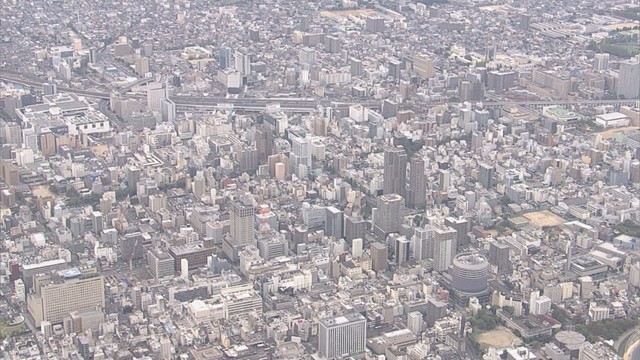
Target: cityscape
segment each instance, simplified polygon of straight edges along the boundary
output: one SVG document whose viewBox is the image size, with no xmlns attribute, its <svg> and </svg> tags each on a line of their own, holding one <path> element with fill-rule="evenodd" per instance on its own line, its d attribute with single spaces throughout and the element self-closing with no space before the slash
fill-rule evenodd
<svg viewBox="0 0 640 360">
<path fill-rule="evenodd" d="M 0 359 L 51 360 L 289 360 L 640 360 L 640 1 L 627 0 L 0 0 Z"/>
</svg>

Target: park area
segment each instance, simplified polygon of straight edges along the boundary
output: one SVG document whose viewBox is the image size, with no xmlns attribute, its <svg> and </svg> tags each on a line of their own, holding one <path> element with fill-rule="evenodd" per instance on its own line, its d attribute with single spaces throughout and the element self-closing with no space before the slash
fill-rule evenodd
<svg viewBox="0 0 640 360">
<path fill-rule="evenodd" d="M 477 336 L 476 340 L 479 345 L 481 350 L 485 350 L 489 348 L 501 349 L 506 347 L 520 345 L 522 342 L 520 338 L 519 338 L 508 329 L 504 327 L 500 326 L 491 331 L 484 332 Z"/>
</svg>

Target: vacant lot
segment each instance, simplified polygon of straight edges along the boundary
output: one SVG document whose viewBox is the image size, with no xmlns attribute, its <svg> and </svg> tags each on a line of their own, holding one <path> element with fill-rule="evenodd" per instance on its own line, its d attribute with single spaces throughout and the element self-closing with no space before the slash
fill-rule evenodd
<svg viewBox="0 0 640 360">
<path fill-rule="evenodd" d="M 349 16 L 371 16 L 380 15 L 378 12 L 372 9 L 357 9 L 353 10 L 331 11 L 324 11 L 319 14 L 323 17 L 332 18 L 345 18 Z"/>
<path fill-rule="evenodd" d="M 533 212 L 522 215 L 527 219 L 536 226 L 541 227 L 548 227 L 559 226 L 567 221 L 559 216 L 558 216 L 547 210 Z"/>
<path fill-rule="evenodd" d="M 636 126 L 629 126 L 627 127 L 621 127 L 603 131 L 598 133 L 599 134 L 601 135 L 603 139 L 607 139 L 611 138 L 617 134 L 622 133 L 629 132 L 640 129 L 640 127 Z"/>
<path fill-rule="evenodd" d="M 485 350 L 491 347 L 497 349 L 505 348 L 510 346 L 519 345 L 522 343 L 521 339 L 516 336 L 508 329 L 504 327 L 499 327 L 495 329 L 481 334 L 476 339 L 482 350 Z"/>
<path fill-rule="evenodd" d="M 36 197 L 40 198 L 53 197 L 57 197 L 50 190 L 48 186 L 38 186 L 33 188 L 32 189 L 32 194 Z"/>
</svg>

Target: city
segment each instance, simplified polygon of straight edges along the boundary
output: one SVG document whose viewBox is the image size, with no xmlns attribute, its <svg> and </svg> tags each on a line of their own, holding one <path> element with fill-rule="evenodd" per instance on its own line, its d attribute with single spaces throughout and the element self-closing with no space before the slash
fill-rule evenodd
<svg viewBox="0 0 640 360">
<path fill-rule="evenodd" d="M 636 0 L 317 0 L 130 0 L 95 2 L 84 0 L 3 0 L 0 11 L 0 359 L 146 360 L 297 359 L 455 360 L 640 360 L 640 3 Z"/>
</svg>

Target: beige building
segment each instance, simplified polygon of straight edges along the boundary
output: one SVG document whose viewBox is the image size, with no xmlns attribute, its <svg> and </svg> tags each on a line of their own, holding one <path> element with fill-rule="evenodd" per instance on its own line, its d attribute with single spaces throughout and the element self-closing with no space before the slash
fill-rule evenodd
<svg viewBox="0 0 640 360">
<path fill-rule="evenodd" d="M 91 274 L 85 275 L 77 267 L 49 274 L 41 274 L 44 276 L 36 276 L 35 287 L 37 293 L 29 295 L 27 302 L 28 311 L 37 327 L 43 321 L 47 321 L 53 324 L 62 323 L 63 319 L 73 312 L 94 309 L 103 309 L 105 304 L 104 277 Z"/>
</svg>

